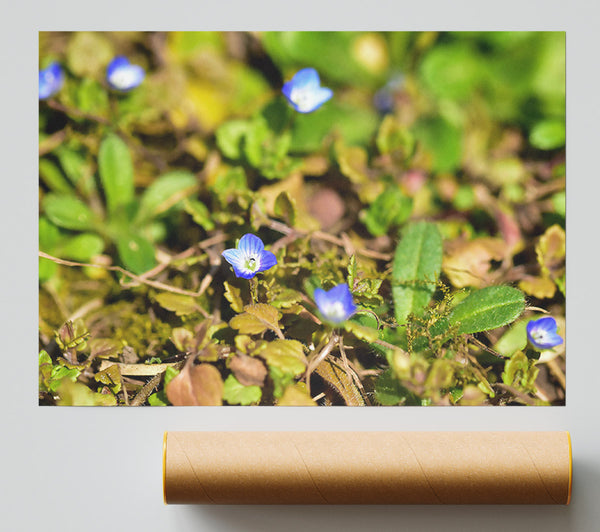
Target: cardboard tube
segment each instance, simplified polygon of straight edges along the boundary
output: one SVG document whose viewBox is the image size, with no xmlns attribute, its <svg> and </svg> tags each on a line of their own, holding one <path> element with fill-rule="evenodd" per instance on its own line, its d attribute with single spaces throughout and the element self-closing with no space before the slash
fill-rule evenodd
<svg viewBox="0 0 600 532">
<path fill-rule="evenodd" d="M 165 504 L 193 504 L 569 504 L 571 488 L 571 450 L 569 432 L 167 432 L 164 437 L 163 480 Z"/>
</svg>

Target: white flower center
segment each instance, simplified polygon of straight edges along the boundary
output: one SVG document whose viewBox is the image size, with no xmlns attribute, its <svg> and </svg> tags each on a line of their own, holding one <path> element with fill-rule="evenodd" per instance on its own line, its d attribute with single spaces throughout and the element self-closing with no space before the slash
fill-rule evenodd
<svg viewBox="0 0 600 532">
<path fill-rule="evenodd" d="M 259 268 L 259 261 L 256 256 L 251 256 L 247 258 L 246 257 L 245 263 L 244 265 L 247 271 L 254 272 Z"/>
<path fill-rule="evenodd" d="M 291 90 L 290 99 L 295 103 L 299 110 L 304 111 L 311 111 L 315 104 L 315 99 L 313 91 L 305 88 L 301 89 L 295 89 Z"/>
<path fill-rule="evenodd" d="M 116 87 L 122 89 L 126 89 L 134 85 L 137 81 L 136 73 L 132 69 L 128 68 L 122 68 L 115 70 L 111 76 L 111 83 Z"/>
<path fill-rule="evenodd" d="M 326 317 L 332 321 L 342 321 L 346 319 L 346 311 L 342 302 L 336 301 L 327 306 L 326 311 Z"/>
</svg>

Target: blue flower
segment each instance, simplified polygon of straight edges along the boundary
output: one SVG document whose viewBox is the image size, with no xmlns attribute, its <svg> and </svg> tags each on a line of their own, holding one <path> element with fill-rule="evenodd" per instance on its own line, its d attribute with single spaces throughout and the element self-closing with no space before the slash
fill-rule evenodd
<svg viewBox="0 0 600 532">
<path fill-rule="evenodd" d="M 527 335 L 529 340 L 534 347 L 541 350 L 552 348 L 563 343 L 563 338 L 557 334 L 557 325 L 555 319 L 547 316 L 536 320 L 529 321 L 527 325 Z"/>
<path fill-rule="evenodd" d="M 125 92 L 137 87 L 143 80 L 145 76 L 145 71 L 141 66 L 131 64 L 127 58 L 123 56 L 116 56 L 107 67 L 107 81 L 111 88 Z"/>
<path fill-rule="evenodd" d="M 61 66 L 57 62 L 52 62 L 48 67 L 39 71 L 39 99 L 43 100 L 49 98 L 57 93 L 64 83 L 64 74 Z"/>
<path fill-rule="evenodd" d="M 312 68 L 306 68 L 297 72 L 292 79 L 283 85 L 282 92 L 295 110 L 301 113 L 309 113 L 317 109 L 333 96 L 333 91 L 328 88 L 320 86 L 320 81 L 319 76 L 316 70 Z"/>
<path fill-rule="evenodd" d="M 222 255 L 228 263 L 232 265 L 236 276 L 247 279 L 253 278 L 258 273 L 269 269 L 277 263 L 277 259 L 273 253 L 264 249 L 264 245 L 261 239 L 252 234 L 245 234 L 239 241 L 237 248 L 229 249 L 225 250 Z"/>
<path fill-rule="evenodd" d="M 325 320 L 334 324 L 339 324 L 347 320 L 358 308 L 353 301 L 352 295 L 347 284 L 343 283 L 334 287 L 327 292 L 317 287 L 314 292 L 314 298 L 318 308 L 322 316 Z"/>
</svg>

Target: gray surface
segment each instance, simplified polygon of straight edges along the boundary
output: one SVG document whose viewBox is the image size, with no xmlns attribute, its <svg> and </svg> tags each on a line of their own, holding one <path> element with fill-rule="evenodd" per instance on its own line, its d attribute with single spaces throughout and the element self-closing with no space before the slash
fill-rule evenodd
<svg viewBox="0 0 600 532">
<path fill-rule="evenodd" d="M 4 8 L 0 35 L 2 110 L 1 142 L 3 193 L 0 208 L 3 249 L 0 278 L 2 285 L 2 369 L 0 405 L 2 411 L 0 523 L 1 530 L 97 531 L 112 530 L 160 531 L 317 530 L 521 531 L 600 530 L 600 465 L 597 402 L 598 393 L 597 286 L 598 243 L 597 228 L 599 181 L 597 160 L 599 111 L 596 25 L 599 14 L 591 2 L 509 1 L 486 3 L 480 1 L 426 2 L 404 6 L 397 2 L 299 2 L 141 3 L 136 6 L 123 1 L 71 2 L 18 2 Z M 351 409 L 197 408 L 139 409 L 40 408 L 36 406 L 37 236 L 37 103 L 37 29 L 81 29 L 405 29 L 530 29 L 567 30 L 568 96 L 568 386 L 567 407 L 527 408 L 405 408 Z M 571 430 L 574 449 L 573 503 L 568 507 L 163 507 L 161 488 L 161 447 L 163 430 L 279 430 Z"/>
</svg>

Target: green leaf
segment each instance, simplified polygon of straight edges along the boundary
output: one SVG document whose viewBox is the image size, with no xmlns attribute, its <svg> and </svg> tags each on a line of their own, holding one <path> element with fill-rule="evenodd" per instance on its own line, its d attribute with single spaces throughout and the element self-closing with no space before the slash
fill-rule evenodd
<svg viewBox="0 0 600 532">
<path fill-rule="evenodd" d="M 443 252 L 441 235 L 434 224 L 426 222 L 419 222 L 408 225 L 402 233 L 402 238 L 396 250 L 393 264 L 392 281 L 392 291 L 395 308 L 395 313 L 398 324 L 403 325 L 411 313 L 416 314 L 420 313 L 429 302 L 436 288 L 436 284 L 441 270 Z"/>
<path fill-rule="evenodd" d="M 117 208 L 130 202 L 134 197 L 134 168 L 129 149 L 123 140 L 115 134 L 109 134 L 102 142 L 99 149 L 98 161 L 100 178 L 103 186 L 109 213 L 114 213 Z"/>
<path fill-rule="evenodd" d="M 362 108 L 352 105 L 336 103 L 332 101 L 316 111 L 308 114 L 297 114 L 294 119 L 292 130 L 292 139 L 290 151 L 297 152 L 309 152 L 319 150 L 326 136 L 330 134 L 339 134 L 344 140 L 347 145 L 365 145 L 370 141 L 377 128 L 379 119 L 373 110 Z"/>
<path fill-rule="evenodd" d="M 140 201 L 140 208 L 138 218 L 141 221 L 147 221 L 168 210 L 191 194 L 196 188 L 198 183 L 196 177 L 193 173 L 185 171 L 174 171 L 165 174 L 156 179 L 144 192 Z"/>
<path fill-rule="evenodd" d="M 297 210 L 296 209 L 296 203 L 294 199 L 290 197 L 289 193 L 287 191 L 283 191 L 275 198 L 274 208 L 274 212 L 276 216 L 283 219 L 288 225 L 293 227 L 295 223 Z"/>
<path fill-rule="evenodd" d="M 39 246 L 41 250 L 46 252 L 51 253 L 60 240 L 60 230 L 45 217 L 40 217 L 38 225 L 39 227 Z"/>
<path fill-rule="evenodd" d="M 417 140 L 432 157 L 431 169 L 435 172 L 450 172 L 456 170 L 459 166 L 461 162 L 463 149 L 463 134 L 462 130 L 441 117 L 427 117 L 418 120 L 414 127 L 414 134 Z"/>
<path fill-rule="evenodd" d="M 239 313 L 243 311 L 243 302 L 240 293 L 241 293 L 240 289 L 236 287 L 225 281 L 224 284 L 225 291 L 224 295 L 226 299 L 230 302 L 232 310 Z"/>
<path fill-rule="evenodd" d="M 68 229 L 75 230 L 88 230 L 94 228 L 94 214 L 82 201 L 75 197 L 71 196 L 66 196 L 50 193 L 43 198 L 42 203 L 43 209 L 48 219 L 58 226 Z"/>
<path fill-rule="evenodd" d="M 277 309 L 271 305 L 261 304 L 249 305 L 244 308 L 245 312 L 236 316 L 230 320 L 230 326 L 235 329 L 239 330 L 240 334 L 260 334 L 268 329 L 275 330 L 279 330 L 278 320 L 282 316 Z"/>
<path fill-rule="evenodd" d="M 87 262 L 93 257 L 102 253 L 104 246 L 104 242 L 102 238 L 95 234 L 89 233 L 84 233 L 72 237 L 65 241 L 63 245 L 59 246 L 56 252 L 58 256 L 65 258 L 71 259 L 76 261 Z"/>
<path fill-rule="evenodd" d="M 376 139 L 376 143 L 378 150 L 381 154 L 386 154 L 394 152 L 401 152 L 403 159 L 407 159 L 414 153 L 415 147 L 415 140 L 411 132 L 392 115 L 386 115 L 379 128 Z"/>
<path fill-rule="evenodd" d="M 206 231 L 210 231 L 214 229 L 215 225 L 211 218 L 210 212 L 204 203 L 194 199 L 186 198 L 184 201 L 184 210 L 191 215 L 194 222 L 201 226 Z"/>
<path fill-rule="evenodd" d="M 535 382 L 539 369 L 534 365 L 535 361 L 530 361 L 523 352 L 519 351 L 505 362 L 505 368 L 502 377 L 503 383 L 510 386 L 515 386 L 526 391 L 531 391 L 535 390 Z"/>
<path fill-rule="evenodd" d="M 533 146 L 539 149 L 548 150 L 559 148 L 565 145 L 566 137 L 566 126 L 564 120 L 549 119 L 536 123 L 531 131 L 529 138 L 530 141 Z"/>
<path fill-rule="evenodd" d="M 262 389 L 258 386 L 255 385 L 247 386 L 242 385 L 233 375 L 229 375 L 224 383 L 223 392 L 223 400 L 227 401 L 230 404 L 248 405 L 260 402 L 262 395 Z"/>
<path fill-rule="evenodd" d="M 453 309 L 449 317 L 450 324 L 457 327 L 457 333 L 472 333 L 494 329 L 509 324 L 519 317 L 525 308 L 525 298 L 523 292 L 515 288 L 507 286 L 491 286 L 473 292 Z"/>
<path fill-rule="evenodd" d="M 373 236 L 381 236 L 387 233 L 391 226 L 398 226 L 403 223 L 410 217 L 413 203 L 412 199 L 404 194 L 398 186 L 390 186 L 379 195 L 376 199 L 369 207 L 364 216 L 364 223 Z"/>
<path fill-rule="evenodd" d="M 377 329 L 369 327 L 357 322 L 352 319 L 345 322 L 344 326 L 345 330 L 351 333 L 359 339 L 368 342 L 373 342 L 379 338 L 379 333 Z"/>
<path fill-rule="evenodd" d="M 105 116 L 108 110 L 109 100 L 106 90 L 98 83 L 90 78 L 84 78 L 81 81 L 77 90 L 77 95 L 78 109 L 84 112 Z"/>
<path fill-rule="evenodd" d="M 279 339 L 268 343 L 260 355 L 265 359 L 269 367 L 278 367 L 282 372 L 297 376 L 301 374 L 305 371 L 307 363 L 304 353 L 302 345 L 298 340 L 285 340 Z"/>
<path fill-rule="evenodd" d="M 126 269 L 136 274 L 141 274 L 153 268 L 156 264 L 154 248 L 149 241 L 142 237 L 134 235 L 118 237 L 116 242 L 119 255 Z"/>
<path fill-rule="evenodd" d="M 401 404 L 416 404 L 416 400 L 413 395 L 406 388 L 401 385 L 399 381 L 395 376 L 392 370 L 388 369 L 377 378 L 375 386 L 375 398 L 379 404 L 387 406 Z"/>
<path fill-rule="evenodd" d="M 420 68 L 420 75 L 426 87 L 437 96 L 450 98 L 458 100 L 467 100 L 471 97 L 482 76 L 484 69 L 478 57 L 476 50 L 462 43 L 442 45 L 433 47 L 422 60 Z"/>
<path fill-rule="evenodd" d="M 58 387 L 57 392 L 59 398 L 57 402 L 58 406 L 116 406 L 116 399 L 114 395 L 94 392 L 84 384 L 79 382 L 73 382 L 68 379 L 63 379 Z"/>
<path fill-rule="evenodd" d="M 155 296 L 155 300 L 165 309 L 175 312 L 177 316 L 183 316 L 192 314 L 198 311 L 198 307 L 194 299 L 190 296 L 172 293 L 170 292 L 163 292 Z"/>
<path fill-rule="evenodd" d="M 508 357 L 512 356 L 515 352 L 523 350 L 527 345 L 527 336 L 526 327 L 529 319 L 525 320 L 521 320 L 516 323 L 498 340 L 494 346 L 495 350 L 502 355 Z"/>
<path fill-rule="evenodd" d="M 148 398 L 148 404 L 151 406 L 168 406 L 168 399 L 164 390 L 151 394 Z"/>
<path fill-rule="evenodd" d="M 241 149 L 242 141 L 244 137 L 251 127 L 249 122 L 245 120 L 230 120 L 219 127 L 216 133 L 216 139 L 217 145 L 223 154 L 227 157 L 234 160 L 238 160 L 242 158 L 242 153 Z"/>
<path fill-rule="evenodd" d="M 70 194 L 74 191 L 71 186 L 67 181 L 57 166 L 51 161 L 43 157 L 39 162 L 39 174 L 42 181 L 53 191 L 57 193 Z"/>
</svg>

